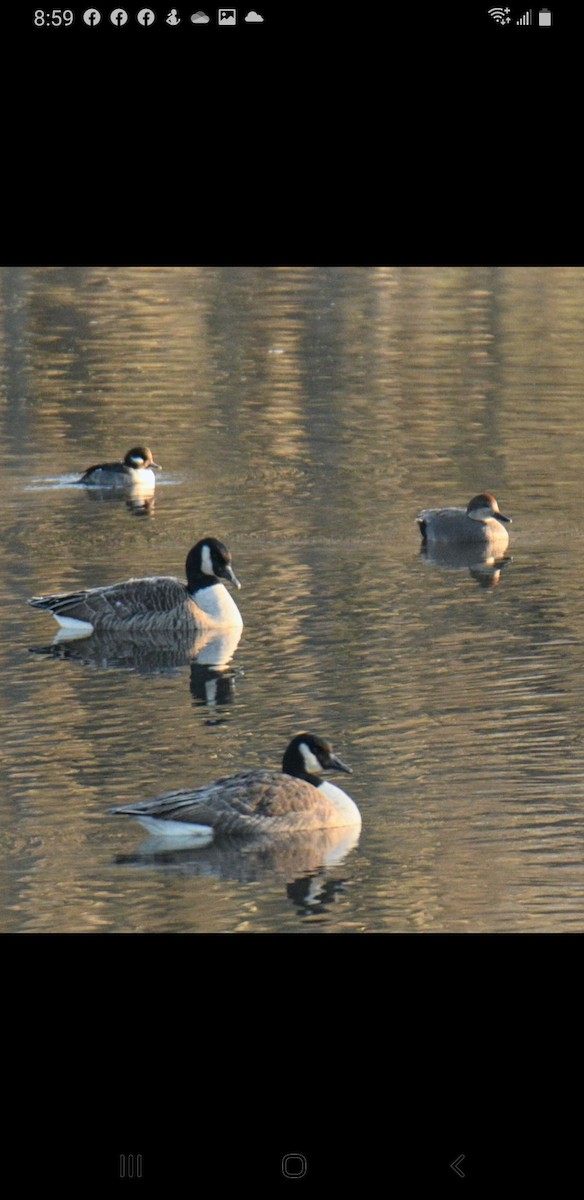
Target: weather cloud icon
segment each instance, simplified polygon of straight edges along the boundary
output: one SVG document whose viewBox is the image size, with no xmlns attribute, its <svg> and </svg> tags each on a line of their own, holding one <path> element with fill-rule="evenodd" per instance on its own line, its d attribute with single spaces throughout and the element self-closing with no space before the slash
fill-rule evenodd
<svg viewBox="0 0 584 1200">
<path fill-rule="evenodd" d="M 264 18 L 260 14 L 253 10 L 252 10 L 245 16 L 245 22 L 263 22 Z"/>
<path fill-rule="evenodd" d="M 200 10 L 193 14 L 192 14 L 190 19 L 194 23 L 209 23 L 210 17 L 206 13 Z"/>
</svg>

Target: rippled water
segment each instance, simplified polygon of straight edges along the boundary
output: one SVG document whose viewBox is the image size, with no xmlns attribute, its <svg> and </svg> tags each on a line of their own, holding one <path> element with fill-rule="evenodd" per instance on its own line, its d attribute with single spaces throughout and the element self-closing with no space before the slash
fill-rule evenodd
<svg viewBox="0 0 584 1200">
<path fill-rule="evenodd" d="M 564 931 L 584 928 L 584 747 L 582 449 L 584 434 L 584 272 L 580 269 L 340 269 L 42 268 L 0 272 L 0 396 L 4 459 L 0 568 L 3 785 L 0 812 L 3 893 L 1 926 L 5 931 L 197 932 Z M 324 733 L 354 770 L 348 789 L 362 810 L 363 828 L 356 845 L 280 844 L 263 854 L 158 848 L 132 820 L 108 816 L 106 808 L 258 765 L 277 767 L 290 736 L 303 727 Z M 126 648 L 85 640 L 54 645 L 55 621 L 25 605 L 29 596 L 148 574 L 183 574 L 187 550 L 207 532 L 224 538 L 232 550 L 245 629 L 227 670 L 218 671 L 179 647 Z M 497 566 L 431 561 L 421 555 L 415 517 L 421 507 L 466 501 L 487 487 L 513 519 L 507 561 Z M 143 441 L 162 465 L 153 505 L 90 497 L 71 483 L 91 462 L 118 457 Z"/>
</svg>

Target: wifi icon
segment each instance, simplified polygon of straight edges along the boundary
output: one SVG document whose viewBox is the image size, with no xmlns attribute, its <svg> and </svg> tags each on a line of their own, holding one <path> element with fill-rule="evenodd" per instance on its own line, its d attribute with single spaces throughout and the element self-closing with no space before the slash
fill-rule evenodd
<svg viewBox="0 0 584 1200">
<path fill-rule="evenodd" d="M 507 8 L 504 9 L 500 8 L 491 8 L 487 13 L 498 23 L 503 24 L 510 23 L 511 19 L 509 15 L 511 9 Z"/>
</svg>

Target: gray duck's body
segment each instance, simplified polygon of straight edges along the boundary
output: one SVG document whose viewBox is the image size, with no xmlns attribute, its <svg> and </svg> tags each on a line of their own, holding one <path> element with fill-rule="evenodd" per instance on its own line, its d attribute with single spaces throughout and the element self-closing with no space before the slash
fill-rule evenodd
<svg viewBox="0 0 584 1200">
<path fill-rule="evenodd" d="M 423 541 L 427 543 L 441 543 L 445 545 L 472 544 L 491 547 L 503 551 L 509 543 L 509 536 L 505 525 L 511 523 L 511 519 L 500 512 L 497 500 L 491 493 L 486 492 L 473 497 L 466 508 L 460 507 L 450 507 L 422 510 L 417 519 Z"/>
<path fill-rule="evenodd" d="M 137 486 L 154 489 L 156 481 L 154 471 L 162 469 L 154 460 L 151 450 L 147 447 L 139 446 L 129 450 L 122 462 L 112 462 L 97 464 L 87 469 L 77 483 L 89 486 L 104 488 L 132 488 Z"/>
<path fill-rule="evenodd" d="M 134 578 L 107 586 L 93 588 L 76 592 L 33 597 L 29 602 L 33 608 L 48 610 L 63 628 L 78 636 L 86 636 L 97 630 L 109 633 L 190 637 L 198 630 L 230 628 L 243 628 L 241 614 L 221 580 L 225 578 L 236 587 L 241 587 L 231 567 L 231 555 L 224 543 L 209 536 L 197 543 L 189 553 L 186 562 L 187 584 L 171 576 Z"/>
<path fill-rule="evenodd" d="M 211 839 L 258 838 L 303 831 L 361 825 L 361 816 L 353 800 L 340 789 L 321 777 L 322 770 L 333 769 L 351 773 L 351 769 L 336 756 L 329 742 L 315 734 L 301 733 L 292 740 L 284 755 L 281 772 L 261 769 L 242 773 L 219 780 L 209 786 L 189 791 L 184 789 L 164 794 L 156 800 L 115 807 L 109 810 L 112 814 L 133 816 L 154 835 L 200 837 L 206 845 Z"/>
</svg>

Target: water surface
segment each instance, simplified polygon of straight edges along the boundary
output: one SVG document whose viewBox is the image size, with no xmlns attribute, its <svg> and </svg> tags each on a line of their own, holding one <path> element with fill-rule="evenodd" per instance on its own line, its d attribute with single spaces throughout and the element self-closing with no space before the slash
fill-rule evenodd
<svg viewBox="0 0 584 1200">
<path fill-rule="evenodd" d="M 563 931 L 584 929 L 584 746 L 582 452 L 584 440 L 584 270 L 543 268 L 346 269 L 42 268 L 0 272 L 0 414 L 4 455 L 0 569 L 3 784 L 0 811 L 2 929 L 11 932 L 402 932 Z M 107 808 L 256 766 L 278 766 L 289 737 L 304 727 L 325 734 L 355 772 L 343 780 L 362 811 L 363 829 L 354 846 L 281 846 L 264 855 L 156 849 L 136 822 L 107 815 Z M 245 630 L 221 670 L 176 647 L 129 648 L 85 642 L 54 645 L 55 621 L 25 605 L 29 596 L 148 574 L 182 574 L 189 547 L 208 532 L 225 539 L 232 551 Z M 434 563 L 421 556 L 415 517 L 421 507 L 465 502 L 488 488 L 513 520 L 506 563 Z M 144 442 L 162 466 L 153 503 L 137 506 L 88 494 L 71 483 L 90 463 L 119 457 Z"/>
</svg>

